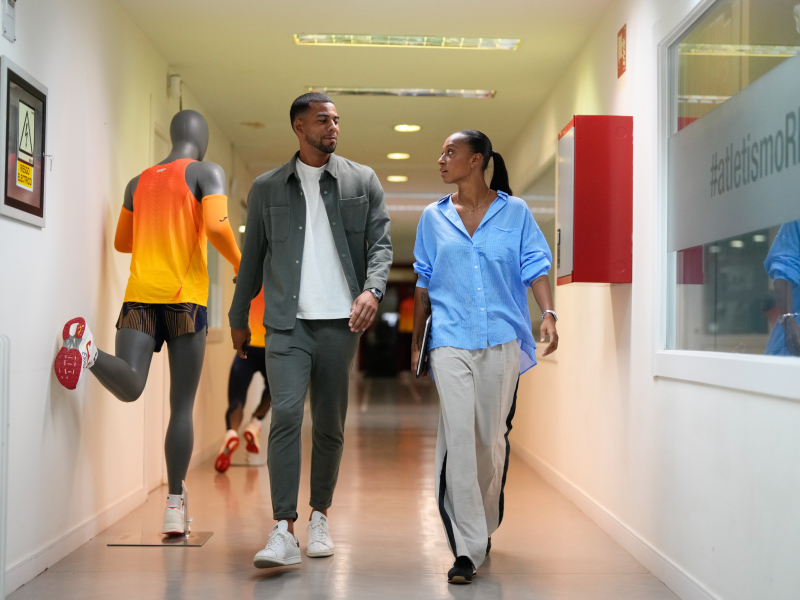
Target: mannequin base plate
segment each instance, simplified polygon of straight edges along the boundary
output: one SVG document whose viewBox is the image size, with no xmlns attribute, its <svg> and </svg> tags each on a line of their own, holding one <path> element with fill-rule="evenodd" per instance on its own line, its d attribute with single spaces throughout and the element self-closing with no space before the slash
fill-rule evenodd
<svg viewBox="0 0 800 600">
<path fill-rule="evenodd" d="M 179 534 L 177 535 L 165 535 L 160 533 L 140 532 L 128 532 L 106 545 L 111 546 L 142 546 L 161 547 L 165 546 L 198 547 L 203 546 L 206 541 L 213 535 L 213 532 L 192 532 L 187 536 Z"/>
</svg>

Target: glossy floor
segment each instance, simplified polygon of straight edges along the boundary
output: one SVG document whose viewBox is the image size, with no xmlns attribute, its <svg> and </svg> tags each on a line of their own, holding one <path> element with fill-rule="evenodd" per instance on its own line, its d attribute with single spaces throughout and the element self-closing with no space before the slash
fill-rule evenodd
<svg viewBox="0 0 800 600">
<path fill-rule="evenodd" d="M 148 502 L 11 595 L 10 600 L 87 598 L 197 600 L 224 598 L 341 600 L 470 598 L 485 599 L 624 600 L 673 600 L 677 597 L 575 507 L 512 454 L 506 490 L 506 515 L 502 526 L 493 537 L 493 550 L 471 586 L 448 586 L 445 575 L 452 562 L 433 497 L 433 460 L 438 412 L 435 390 L 428 384 L 401 378 L 397 380 L 365 380 L 354 383 L 344 457 L 334 505 L 329 514 L 336 555 L 330 558 L 308 559 L 305 555 L 306 529 L 302 526 L 297 529 L 303 555 L 301 566 L 257 571 L 252 564 L 253 555 L 265 545 L 272 525 L 267 467 L 231 467 L 226 474 L 216 474 L 210 464 L 193 470 L 188 478 L 195 529 L 215 532 L 203 548 L 139 548 L 109 547 L 105 544 L 125 533 L 159 528 L 166 494 L 165 488 L 151 493 Z M 308 518 L 308 418 L 306 422 L 299 525 Z"/>
</svg>

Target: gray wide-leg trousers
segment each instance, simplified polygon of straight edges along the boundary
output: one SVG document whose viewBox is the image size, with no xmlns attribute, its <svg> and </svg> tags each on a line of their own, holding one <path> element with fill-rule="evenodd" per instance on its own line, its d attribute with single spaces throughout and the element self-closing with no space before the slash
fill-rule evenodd
<svg viewBox="0 0 800 600">
<path fill-rule="evenodd" d="M 478 350 L 467 350 L 450 347 L 440 347 L 431 351 L 430 362 L 441 403 L 435 463 L 435 493 L 449 546 L 455 557 L 467 556 L 477 569 L 485 559 L 488 538 L 499 526 L 503 516 L 503 493 L 510 449 L 508 438 L 515 407 L 520 361 L 519 347 L 516 340 L 495 347 Z"/>
<path fill-rule="evenodd" d="M 268 464 L 274 520 L 297 519 L 297 506 L 301 464 L 301 432 L 305 399 L 310 386 L 310 403 L 312 422 L 311 496 L 310 504 L 314 509 L 325 510 L 331 505 L 343 449 L 345 420 L 348 402 L 349 377 L 360 334 L 350 332 L 347 319 L 321 320 L 297 320 L 293 330 L 275 330 L 268 327 L 265 339 L 267 375 L 272 395 L 272 414 L 268 445 Z"/>
</svg>

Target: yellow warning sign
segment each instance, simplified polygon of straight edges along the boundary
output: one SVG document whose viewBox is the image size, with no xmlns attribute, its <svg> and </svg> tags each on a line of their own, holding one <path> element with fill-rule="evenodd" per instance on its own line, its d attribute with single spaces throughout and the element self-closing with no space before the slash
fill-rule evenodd
<svg viewBox="0 0 800 600">
<path fill-rule="evenodd" d="M 30 191 L 33 191 L 33 167 L 22 160 L 17 160 L 17 185 Z"/>
<path fill-rule="evenodd" d="M 16 182 L 17 186 L 29 191 L 33 191 L 34 157 L 35 147 L 34 137 L 35 131 L 35 110 L 20 99 L 19 103 L 18 122 L 17 169 L 17 173 Z"/>
</svg>

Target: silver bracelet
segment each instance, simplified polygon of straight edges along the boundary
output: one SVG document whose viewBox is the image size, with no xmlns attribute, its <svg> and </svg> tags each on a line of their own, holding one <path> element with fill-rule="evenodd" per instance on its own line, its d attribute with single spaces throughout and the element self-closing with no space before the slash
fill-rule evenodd
<svg viewBox="0 0 800 600">
<path fill-rule="evenodd" d="M 548 313 L 553 315 L 554 319 L 557 323 L 558 317 L 554 310 L 545 310 L 542 314 L 542 321 Z"/>
<path fill-rule="evenodd" d="M 800 317 L 800 313 L 787 313 L 778 317 L 778 323 L 782 326 L 787 318 L 791 317 L 794 318 Z"/>
</svg>

